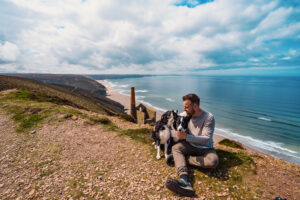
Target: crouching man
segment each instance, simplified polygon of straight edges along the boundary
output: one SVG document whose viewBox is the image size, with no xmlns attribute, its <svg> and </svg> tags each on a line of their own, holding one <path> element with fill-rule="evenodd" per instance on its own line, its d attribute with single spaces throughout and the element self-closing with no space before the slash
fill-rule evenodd
<svg viewBox="0 0 300 200">
<path fill-rule="evenodd" d="M 175 165 L 176 170 L 180 178 L 179 180 L 168 178 L 166 182 L 166 187 L 170 190 L 181 195 L 186 196 L 194 196 L 195 192 L 193 189 L 188 177 L 188 171 L 187 164 L 188 164 L 204 168 L 215 168 L 218 164 L 219 160 L 217 155 L 214 149 L 213 140 L 213 136 L 215 124 L 214 118 L 212 114 L 205 111 L 199 107 L 200 103 L 200 100 L 198 96 L 194 94 L 190 94 L 183 96 L 183 100 L 184 110 L 187 115 L 192 115 L 192 117 L 188 124 L 188 128 L 187 132 L 181 132 L 177 131 L 177 136 L 182 140 L 178 143 L 172 147 L 172 155 L 167 158 L 167 165 Z"/>
</svg>

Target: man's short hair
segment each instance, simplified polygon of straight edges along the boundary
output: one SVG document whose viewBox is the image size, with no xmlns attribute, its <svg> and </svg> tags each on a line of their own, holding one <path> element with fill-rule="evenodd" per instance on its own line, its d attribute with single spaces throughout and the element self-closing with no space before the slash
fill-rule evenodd
<svg viewBox="0 0 300 200">
<path fill-rule="evenodd" d="M 191 102 L 191 103 L 196 104 L 199 106 L 200 106 L 200 98 L 195 94 L 191 93 L 189 94 L 188 94 L 182 97 L 183 101 L 188 100 L 192 101 Z"/>
</svg>

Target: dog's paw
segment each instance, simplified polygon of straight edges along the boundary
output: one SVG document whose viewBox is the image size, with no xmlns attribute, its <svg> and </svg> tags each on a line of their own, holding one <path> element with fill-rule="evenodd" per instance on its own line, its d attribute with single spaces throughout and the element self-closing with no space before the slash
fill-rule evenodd
<svg viewBox="0 0 300 200">
<path fill-rule="evenodd" d="M 158 161 L 161 157 L 162 156 L 156 156 L 156 158 Z"/>
</svg>

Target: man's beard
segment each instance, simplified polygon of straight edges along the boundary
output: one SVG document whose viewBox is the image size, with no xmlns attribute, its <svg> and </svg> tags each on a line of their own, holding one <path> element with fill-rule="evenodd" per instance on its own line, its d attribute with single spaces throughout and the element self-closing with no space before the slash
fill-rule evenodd
<svg viewBox="0 0 300 200">
<path fill-rule="evenodd" d="M 186 112 L 188 116 L 192 116 L 195 112 L 194 108 L 193 110 L 192 108 L 191 112 L 187 112 L 186 110 Z"/>
</svg>

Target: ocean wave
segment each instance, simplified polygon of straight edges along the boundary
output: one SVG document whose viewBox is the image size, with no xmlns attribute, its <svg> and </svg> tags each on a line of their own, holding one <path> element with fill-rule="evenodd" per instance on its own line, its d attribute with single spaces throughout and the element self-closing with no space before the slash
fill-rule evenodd
<svg viewBox="0 0 300 200">
<path fill-rule="evenodd" d="M 130 95 L 127 90 L 118 90 L 119 94 L 127 96 L 131 96 Z"/>
<path fill-rule="evenodd" d="M 176 101 L 170 98 L 166 98 L 166 100 L 171 102 L 175 102 Z"/>
<path fill-rule="evenodd" d="M 264 117 L 258 117 L 258 119 L 266 121 L 273 121 L 271 119 Z"/>
<path fill-rule="evenodd" d="M 117 87 L 117 84 L 114 84 L 114 83 L 107 80 L 102 80 L 105 82 L 110 86 L 108 87 L 115 88 Z"/>
<path fill-rule="evenodd" d="M 137 100 L 143 99 L 147 96 L 136 96 Z"/>
<path fill-rule="evenodd" d="M 127 84 L 120 84 L 117 82 L 112 82 L 108 80 L 102 80 L 107 83 L 108 83 L 110 87 L 114 89 L 121 88 L 127 88 L 130 86 Z"/>
<path fill-rule="evenodd" d="M 126 88 L 130 86 L 127 84 L 123 84 L 125 85 L 117 85 L 119 86 L 117 87 Z"/>
<path fill-rule="evenodd" d="M 148 92 L 148 90 L 136 90 L 137 93 L 144 93 Z"/>
<path fill-rule="evenodd" d="M 236 140 L 246 145 L 248 145 L 272 152 L 286 155 L 287 156 L 291 156 L 296 157 L 300 159 L 300 157 L 292 154 L 297 154 L 298 152 L 284 147 L 282 146 L 283 144 L 278 142 L 268 141 L 264 141 L 257 139 L 255 139 L 249 136 L 244 136 L 237 133 L 235 133 L 229 130 L 220 128 L 217 128 L 215 129 L 221 132 L 222 132 L 222 136 L 228 137 L 228 138 Z"/>
</svg>

